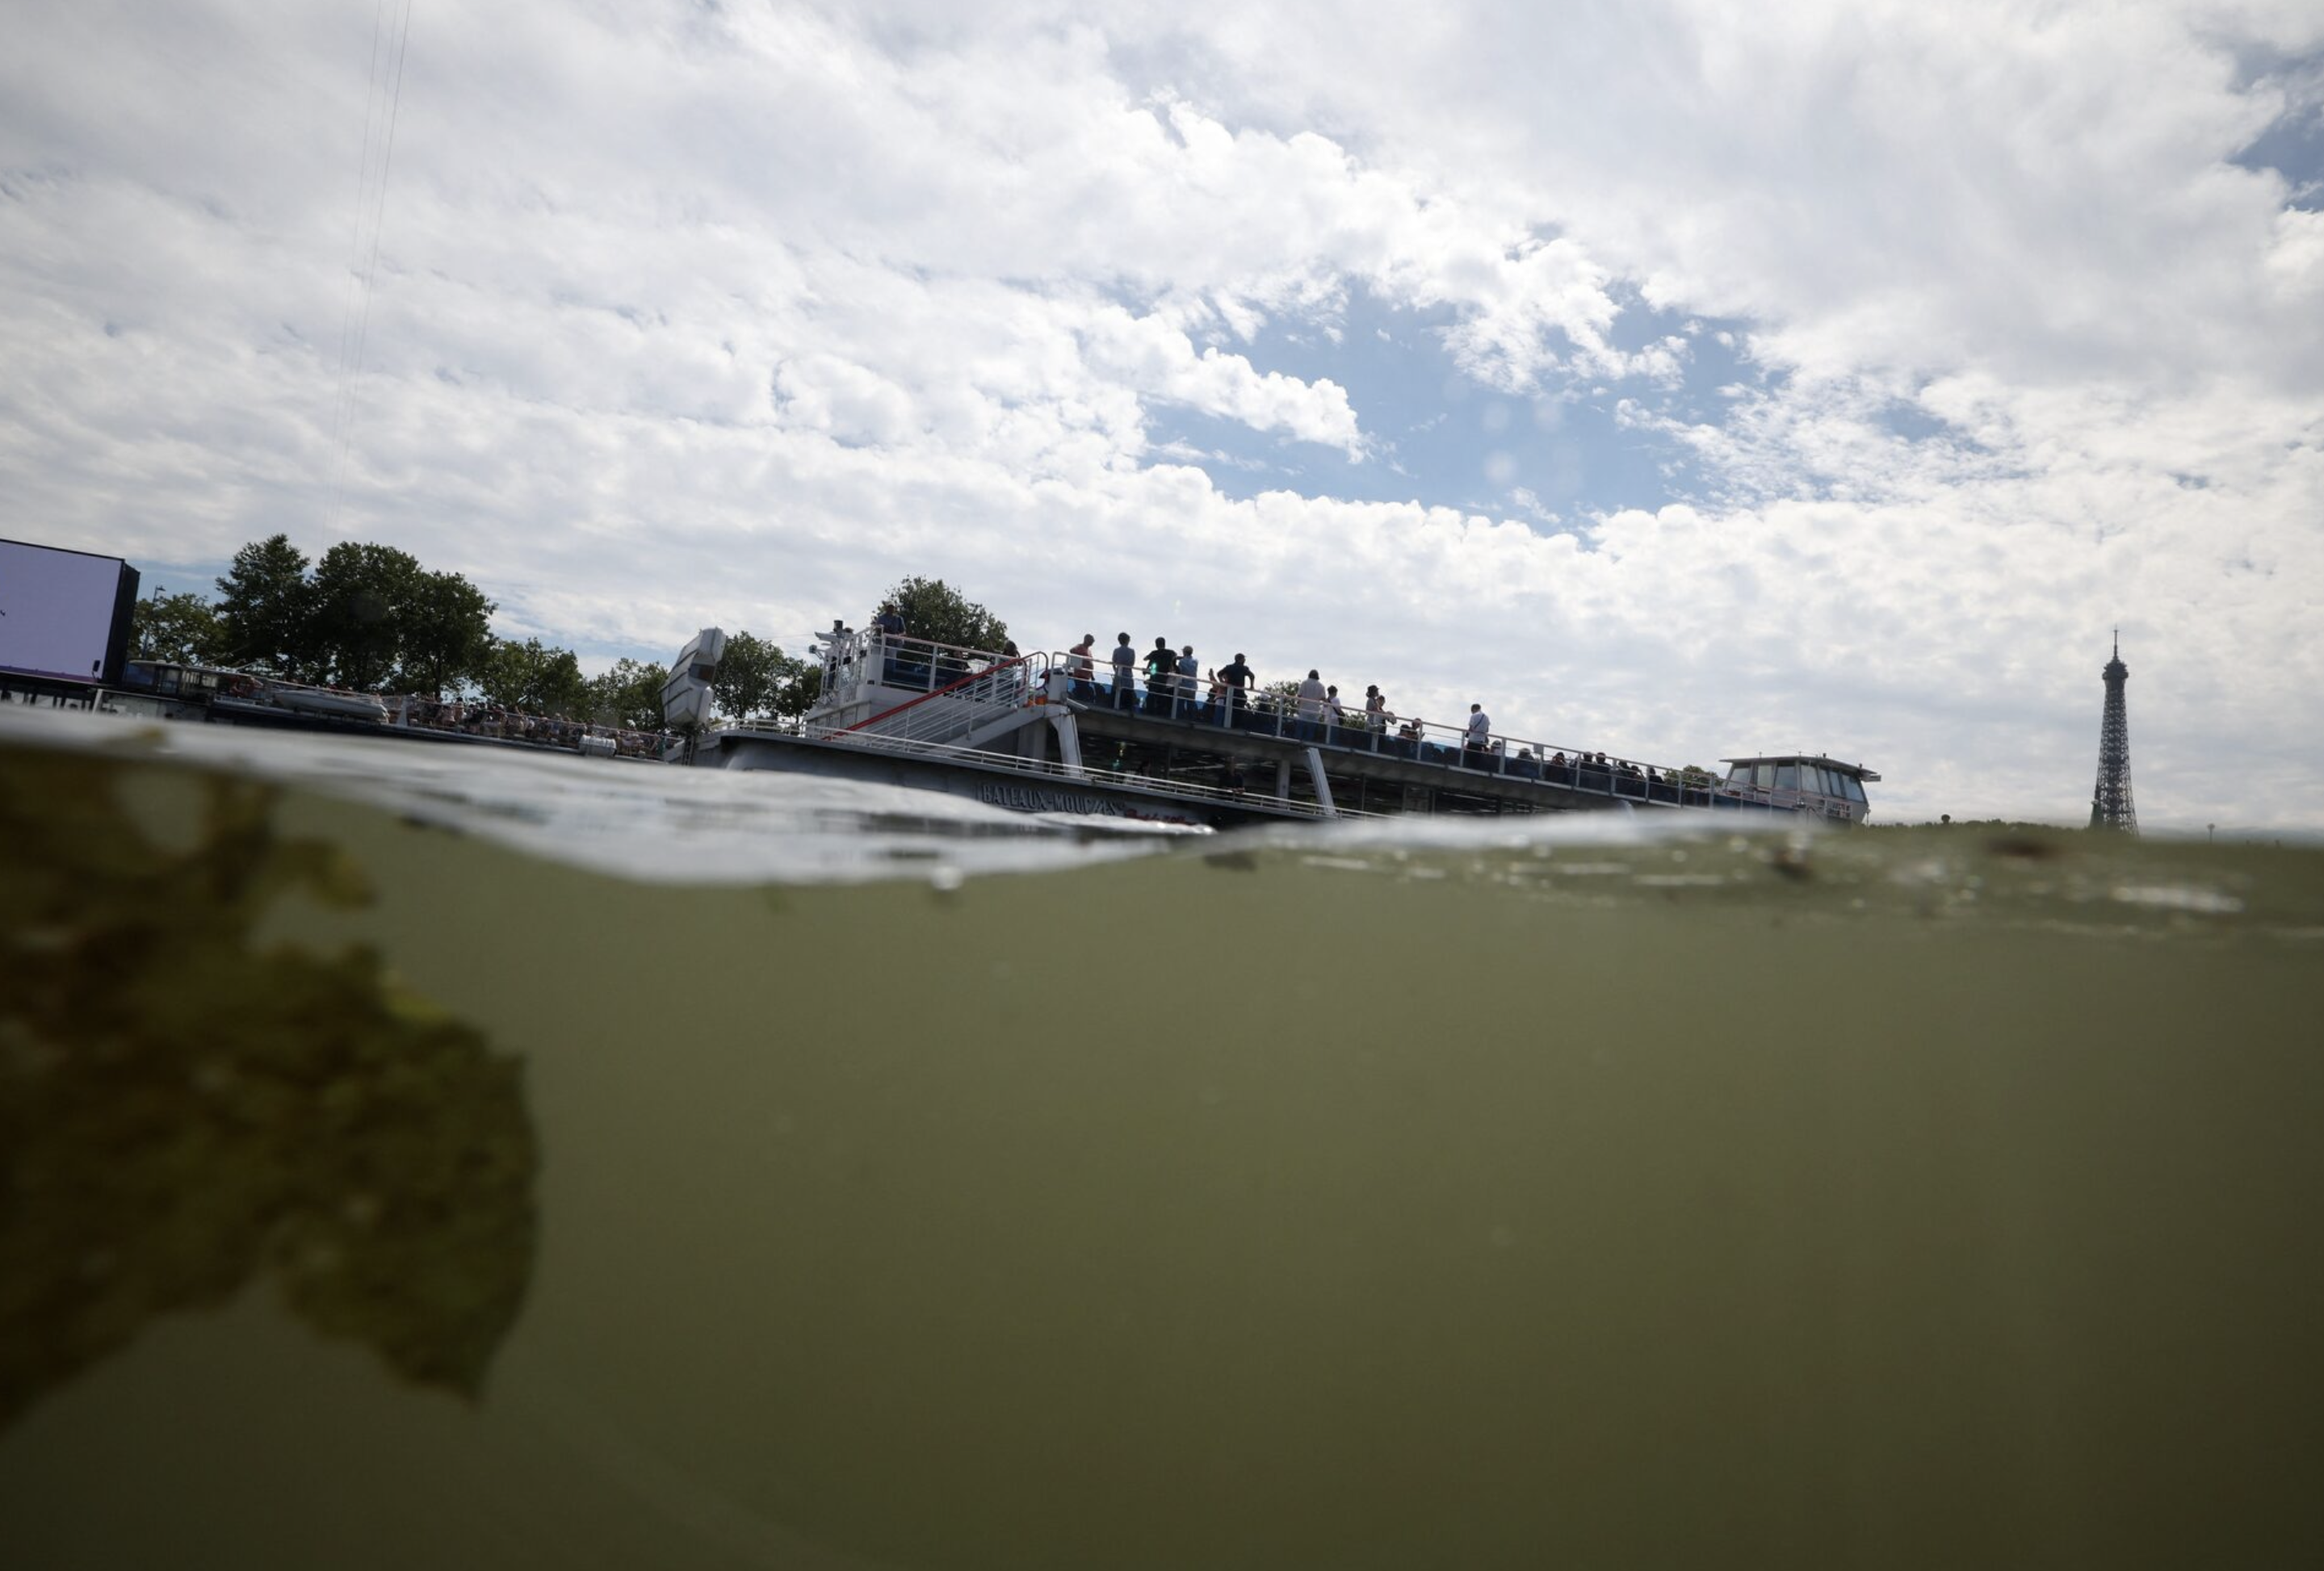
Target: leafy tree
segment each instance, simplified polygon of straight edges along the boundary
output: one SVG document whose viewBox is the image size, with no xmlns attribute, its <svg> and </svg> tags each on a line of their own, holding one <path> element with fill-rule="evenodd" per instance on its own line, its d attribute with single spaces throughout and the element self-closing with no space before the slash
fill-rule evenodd
<svg viewBox="0 0 2324 1571">
<path fill-rule="evenodd" d="M 729 636 L 713 687 L 719 712 L 731 719 L 742 720 L 761 716 L 795 720 L 811 705 L 820 692 L 821 665 L 788 655 L 778 646 L 743 630 Z"/>
<path fill-rule="evenodd" d="M 327 551 L 314 573 L 309 637 L 314 673 L 322 679 L 361 690 L 377 689 L 397 667 L 401 656 L 407 621 L 426 574 L 415 557 L 396 548 L 367 543 L 342 542 Z"/>
<path fill-rule="evenodd" d="M 780 665 L 786 658 L 779 648 L 744 630 L 728 636 L 713 685 L 718 712 L 733 720 L 745 720 L 767 712 L 784 674 Z"/>
<path fill-rule="evenodd" d="M 794 720 L 804 714 L 819 697 L 823 670 L 820 662 L 785 657 L 782 662 L 784 672 L 777 682 L 770 702 L 770 712 L 780 719 Z"/>
<path fill-rule="evenodd" d="M 206 599 L 190 592 L 170 593 L 157 586 L 152 597 L 137 601 L 132 611 L 132 657 L 188 665 L 207 666 L 219 663 L 226 633 L 217 613 Z"/>
<path fill-rule="evenodd" d="M 1009 637 L 1007 626 L 980 604 L 969 602 L 944 581 L 914 576 L 900 580 L 884 598 L 895 603 L 905 622 L 907 636 L 978 650 L 999 651 Z"/>
<path fill-rule="evenodd" d="M 659 730 L 662 727 L 661 690 L 668 677 L 667 668 L 658 664 L 643 664 L 624 657 L 607 671 L 589 681 L 588 716 L 595 723 L 641 730 Z"/>
<path fill-rule="evenodd" d="M 247 544 L 236 553 L 228 574 L 217 580 L 219 641 L 216 648 L 221 662 L 281 676 L 305 675 L 314 664 L 309 628 L 313 595 L 307 579 L 308 559 L 280 533 L 264 541 Z"/>
<path fill-rule="evenodd" d="M 520 644 L 504 640 L 497 641 L 480 677 L 480 687 L 489 702 L 530 713 L 570 717 L 586 712 L 590 700 L 589 686 L 571 650 L 544 646 L 534 637 Z"/>
<path fill-rule="evenodd" d="M 396 686 L 408 691 L 427 692 L 440 699 L 447 692 L 483 675 L 494 646 L 488 619 L 497 606 L 459 574 L 429 573 L 420 575 L 412 596 L 402 611 Z"/>
</svg>

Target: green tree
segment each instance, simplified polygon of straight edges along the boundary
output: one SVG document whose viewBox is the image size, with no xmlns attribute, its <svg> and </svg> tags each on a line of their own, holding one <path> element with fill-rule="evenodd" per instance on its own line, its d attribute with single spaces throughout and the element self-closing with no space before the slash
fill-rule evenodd
<svg viewBox="0 0 2324 1571">
<path fill-rule="evenodd" d="M 770 712 L 779 719 L 795 720 L 803 715 L 814 703 L 820 694 L 823 668 L 819 662 L 784 656 L 782 673 L 776 684 L 769 703 Z"/>
<path fill-rule="evenodd" d="M 480 687 L 487 701 L 525 712 L 570 718 L 587 712 L 591 693 L 574 654 L 565 648 L 543 646 L 536 637 L 520 643 L 497 641 L 480 677 Z"/>
<path fill-rule="evenodd" d="M 429 573 L 422 574 L 402 614 L 396 684 L 401 690 L 428 693 L 437 697 L 482 675 L 494 647 L 488 619 L 497 606 L 459 574 Z"/>
<path fill-rule="evenodd" d="M 997 653 L 1009 638 L 1007 625 L 981 605 L 968 601 L 943 581 L 916 576 L 903 578 L 884 598 L 895 603 L 905 622 L 907 636 L 948 645 Z"/>
<path fill-rule="evenodd" d="M 306 576 L 309 560 L 280 533 L 264 541 L 247 544 L 236 553 L 228 574 L 217 580 L 220 662 L 274 675 L 290 676 L 307 674 L 314 662 L 310 630 L 312 592 Z"/>
<path fill-rule="evenodd" d="M 641 730 L 659 730 L 662 726 L 661 690 L 668 677 L 667 668 L 658 664 L 644 664 L 623 657 L 608 670 L 589 681 L 588 716 L 595 723 Z"/>
<path fill-rule="evenodd" d="M 208 666 L 220 662 L 225 631 L 216 611 L 203 596 L 189 592 L 171 594 L 157 585 L 152 597 L 134 602 L 132 624 L 132 658 Z"/>
<path fill-rule="evenodd" d="M 781 666 L 786 657 L 779 648 L 744 630 L 728 636 L 712 687 L 719 713 L 732 720 L 746 720 L 768 712 L 784 673 Z"/>
<path fill-rule="evenodd" d="M 314 655 L 313 673 L 318 678 L 358 690 L 376 690 L 397 668 L 401 659 L 408 620 L 426 574 L 416 558 L 396 548 L 368 543 L 343 542 L 331 547 L 316 565 L 309 635 Z"/>
</svg>

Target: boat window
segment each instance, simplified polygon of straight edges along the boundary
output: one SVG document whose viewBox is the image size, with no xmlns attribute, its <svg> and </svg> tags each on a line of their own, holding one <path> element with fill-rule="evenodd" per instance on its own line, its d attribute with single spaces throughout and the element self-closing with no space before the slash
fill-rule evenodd
<svg viewBox="0 0 2324 1571">
<path fill-rule="evenodd" d="M 1728 780 L 1731 786 L 1745 786 L 1748 784 L 1752 767 L 1747 764 L 1736 764 L 1731 766 Z"/>
<path fill-rule="evenodd" d="M 1775 787 L 1780 790 L 1796 790 L 1799 786 L 1799 769 L 1795 764 L 1786 763 L 1776 766 L 1775 771 Z"/>
<path fill-rule="evenodd" d="M 1821 795 L 1837 796 L 1842 794 L 1829 773 L 1820 767 L 1812 766 L 1803 766 L 1803 782 L 1807 788 Z"/>
<path fill-rule="evenodd" d="M 1772 786 L 1774 780 L 1774 765 L 1766 763 L 1759 763 L 1753 767 L 1753 783 L 1757 787 L 1765 788 Z"/>
<path fill-rule="evenodd" d="M 1849 799 L 1855 803 L 1863 804 L 1867 803 L 1867 797 L 1861 781 L 1856 777 L 1843 776 L 1840 780 Z"/>
</svg>

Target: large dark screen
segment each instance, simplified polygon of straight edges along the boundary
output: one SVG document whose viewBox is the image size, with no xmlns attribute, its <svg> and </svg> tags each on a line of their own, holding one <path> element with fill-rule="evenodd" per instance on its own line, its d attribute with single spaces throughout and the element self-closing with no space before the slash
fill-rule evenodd
<svg viewBox="0 0 2324 1571">
<path fill-rule="evenodd" d="M 80 682 L 117 676 L 120 659 L 117 638 L 126 632 L 124 597 L 134 599 L 137 576 L 120 559 L 0 539 L 0 670 Z"/>
</svg>

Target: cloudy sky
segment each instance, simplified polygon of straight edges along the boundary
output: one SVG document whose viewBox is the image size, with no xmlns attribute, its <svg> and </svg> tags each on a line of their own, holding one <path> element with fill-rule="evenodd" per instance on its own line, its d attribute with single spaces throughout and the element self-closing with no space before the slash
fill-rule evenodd
<svg viewBox="0 0 2324 1571">
<path fill-rule="evenodd" d="M 29 0 L 0 55 L 0 536 L 124 556 L 167 588 L 206 588 L 241 543 L 281 530 L 312 556 L 342 538 L 389 542 L 484 587 L 503 633 L 661 660 L 709 621 L 797 645 L 910 573 L 948 578 L 1034 646 L 1125 630 L 1388 695 L 1392 708 L 1453 720 L 1479 699 L 1508 733 L 1674 764 L 1755 750 L 1820 749 L 1878 768 L 1881 816 L 2086 817 L 2111 629 L 2128 664 L 2135 789 L 2146 826 L 2324 826 L 2324 4 L 1508 4 L 868 3 L 774 1 Z"/>
</svg>

